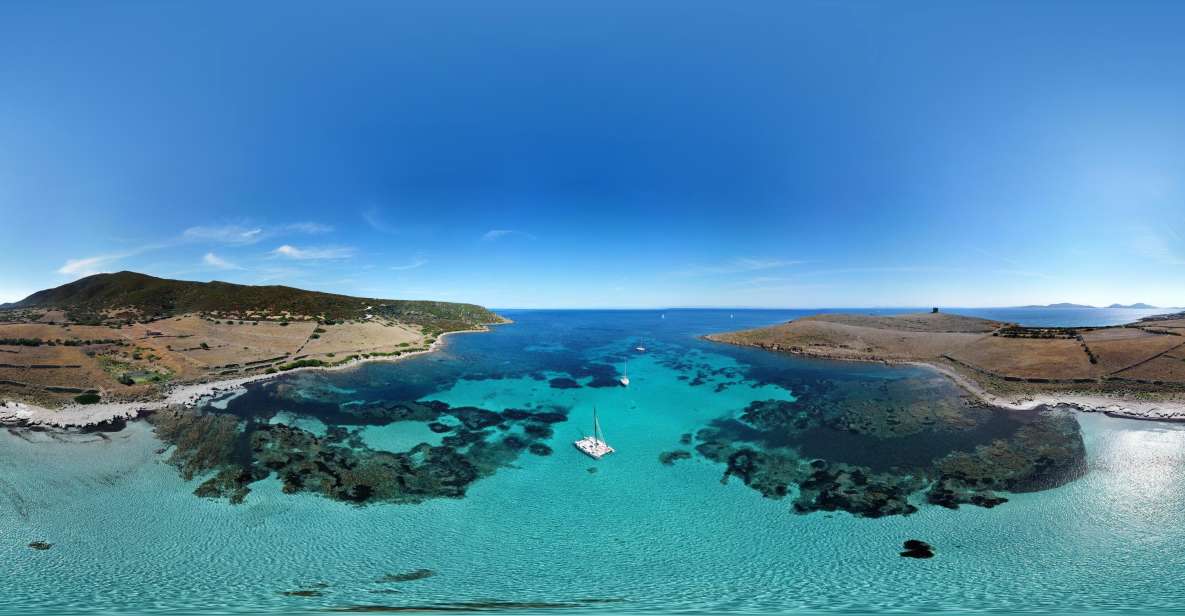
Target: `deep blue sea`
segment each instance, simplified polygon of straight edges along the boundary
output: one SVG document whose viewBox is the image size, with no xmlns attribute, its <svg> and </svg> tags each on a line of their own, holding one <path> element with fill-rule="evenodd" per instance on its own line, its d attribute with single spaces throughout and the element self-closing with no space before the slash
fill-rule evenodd
<svg viewBox="0 0 1185 616">
<path fill-rule="evenodd" d="M 344 429 L 357 451 L 406 452 L 462 434 L 503 449 L 522 426 L 505 424 L 467 433 L 450 418 L 439 433 L 423 420 L 377 421 L 356 411 L 400 401 L 539 417 L 561 415 L 541 441 L 551 452 L 503 455 L 495 471 L 468 484 L 462 497 L 428 498 L 418 503 L 348 503 L 311 492 L 286 493 L 276 473 L 253 482 L 242 504 L 193 495 L 206 476 L 186 481 L 169 461 L 170 449 L 143 420 L 108 434 L 0 432 L 0 612 L 19 614 L 104 613 L 538 612 L 575 613 L 835 613 L 898 612 L 1160 613 L 1185 607 L 1185 459 L 1185 426 L 1075 415 L 1086 454 L 1084 474 L 1050 489 L 1002 494 L 1010 500 L 991 509 L 967 505 L 947 510 L 913 493 L 914 514 L 869 518 L 842 511 L 794 512 L 795 491 L 769 498 L 743 480 L 739 464 L 714 462 L 696 449 L 705 428 L 732 426 L 755 401 L 785 410 L 830 395 L 859 392 L 861 408 L 909 415 L 911 395 L 919 408 L 959 409 L 955 387 L 925 369 L 808 360 L 703 341 L 702 334 L 782 322 L 808 311 L 672 310 L 664 311 L 506 311 L 515 322 L 487 333 L 450 336 L 440 352 L 396 363 L 372 363 L 342 371 L 294 373 L 250 386 L 246 393 L 205 408 L 256 423 L 281 424 L 321 437 Z M 907 479 L 913 464 L 959 447 L 992 447 L 1031 419 L 970 408 L 982 419 L 979 426 L 945 432 L 927 428 L 903 438 L 872 439 L 851 432 L 810 429 L 808 438 L 767 446 L 813 458 L 854 464 Z M 1133 320 L 1130 311 L 1074 316 L 950 310 L 1039 325 L 1091 325 Z M 570 444 L 590 431 L 594 406 L 614 454 L 595 462 Z M 931 560 L 900 557 L 905 539 L 921 539 L 935 547 Z M 676 449 L 690 454 L 667 465 L 659 457 Z M 53 544 L 47 551 L 25 547 L 34 540 Z M 629 388 L 614 384 L 628 370 Z"/>
</svg>

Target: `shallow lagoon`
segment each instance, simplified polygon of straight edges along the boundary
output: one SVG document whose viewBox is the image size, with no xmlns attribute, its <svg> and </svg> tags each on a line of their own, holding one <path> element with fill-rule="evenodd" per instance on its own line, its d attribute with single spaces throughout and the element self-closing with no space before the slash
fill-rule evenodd
<svg viewBox="0 0 1185 616">
<path fill-rule="evenodd" d="M 869 519 L 838 512 L 794 515 L 788 500 L 768 500 L 735 478 L 722 485 L 723 466 L 698 456 L 665 467 L 658 455 L 680 446 L 680 438 L 757 400 L 794 400 L 794 387 L 815 379 L 887 380 L 930 377 L 919 369 L 802 360 L 700 341 L 698 334 L 780 321 L 790 313 L 670 311 L 664 320 L 658 312 L 511 312 L 517 323 L 488 334 L 452 337 L 444 352 L 397 364 L 371 364 L 352 371 L 291 375 L 226 402 L 226 411 L 320 431 L 340 413 L 375 400 L 431 400 L 492 410 L 564 408 L 569 420 L 555 425 L 551 456 L 525 455 L 470 485 L 463 499 L 440 498 L 413 505 L 352 505 L 309 493 L 285 494 L 276 476 L 256 482 L 242 505 L 192 495 L 201 478 L 184 483 L 144 421 L 104 436 L 0 435 L 0 561 L 10 566 L 0 581 L 0 609 L 19 613 L 189 611 L 319 611 L 365 606 L 480 606 L 519 612 L 532 607 L 574 612 L 962 610 L 1105 611 L 1137 606 L 1153 611 L 1185 604 L 1185 591 L 1172 580 L 1185 562 L 1185 428 L 1079 415 L 1089 465 L 1085 476 L 1053 490 L 1007 495 L 1011 501 L 992 509 L 964 506 L 955 511 L 920 502 L 917 514 Z M 398 448 L 437 435 L 412 422 L 355 426 L 367 446 Z M 586 432 L 594 404 L 617 454 L 593 463 L 569 444 Z M 935 546 L 936 558 L 922 561 L 898 557 L 902 540 L 920 538 Z M 607 386 L 628 357 L 631 388 Z M 407 581 L 379 580 L 427 569 L 435 575 Z M 44 552 L 25 547 L 35 539 L 55 544 Z M 555 378 L 571 378 L 582 387 L 552 386 Z M 630 350 L 641 340 L 645 355 Z"/>
</svg>

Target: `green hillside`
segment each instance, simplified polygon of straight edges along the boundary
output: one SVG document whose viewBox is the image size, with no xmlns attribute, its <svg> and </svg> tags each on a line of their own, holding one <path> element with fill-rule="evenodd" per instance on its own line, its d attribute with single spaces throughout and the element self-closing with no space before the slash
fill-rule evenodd
<svg viewBox="0 0 1185 616">
<path fill-rule="evenodd" d="M 215 281 L 206 283 L 165 279 L 127 271 L 93 275 L 58 287 L 37 292 L 18 302 L 0 305 L 0 309 L 55 308 L 65 309 L 72 321 L 89 322 L 102 320 L 101 312 L 116 309 L 131 309 L 142 319 L 161 318 L 177 314 L 202 312 L 243 313 L 253 312 L 284 313 L 333 320 L 363 319 L 368 314 L 423 326 L 429 333 L 458 330 L 501 321 L 499 316 L 481 306 L 446 302 L 363 298 L 305 290 L 284 286 L 249 286 Z"/>
</svg>

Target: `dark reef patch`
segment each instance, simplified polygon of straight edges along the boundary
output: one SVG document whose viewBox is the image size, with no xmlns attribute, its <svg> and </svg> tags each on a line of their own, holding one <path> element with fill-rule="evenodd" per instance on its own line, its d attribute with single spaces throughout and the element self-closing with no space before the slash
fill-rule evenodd
<svg viewBox="0 0 1185 616">
<path fill-rule="evenodd" d="M 278 593 L 284 596 L 303 597 L 318 597 L 323 596 L 324 593 L 318 590 L 306 589 L 299 589 L 301 590 L 287 591 L 281 591 Z"/>
<path fill-rule="evenodd" d="M 688 451 L 684 450 L 675 450 L 661 453 L 658 460 L 664 465 L 673 465 L 676 461 L 684 459 L 690 459 L 692 454 Z"/>
<path fill-rule="evenodd" d="M 554 389 L 574 389 L 581 388 L 581 385 L 573 379 L 564 377 L 550 379 L 549 386 Z"/>
<path fill-rule="evenodd" d="M 552 449 L 542 442 L 554 434 L 550 424 L 567 420 L 566 411 L 554 410 L 536 413 L 511 409 L 501 413 L 475 407 L 451 407 L 439 401 L 351 405 L 349 412 L 338 409 L 316 417 L 324 422 L 349 416 L 344 425 L 330 425 L 323 437 L 298 427 L 260 422 L 255 416 L 172 408 L 148 416 L 159 437 L 174 448 L 168 462 L 177 467 L 185 480 L 207 476 L 195 490 L 195 495 L 241 503 L 248 496 L 251 484 L 273 475 L 280 479 L 285 493 L 311 492 L 348 503 L 414 503 L 433 498 L 462 498 L 470 484 L 512 463 L 522 454 L 549 455 Z M 448 433 L 436 447 L 424 442 L 402 452 L 378 450 L 366 446 L 354 425 L 401 421 L 425 422 L 434 433 Z"/>
<path fill-rule="evenodd" d="M 610 603 L 621 601 L 614 599 L 584 599 L 577 602 L 531 602 L 509 601 L 476 601 L 395 606 L 373 605 L 357 605 L 334 608 L 330 610 L 337 612 L 392 613 L 408 612 L 413 613 L 433 613 L 437 612 L 456 613 L 475 613 L 501 611 L 514 613 L 526 611 L 564 609 L 581 609 L 590 607 L 596 604 Z"/>
<path fill-rule="evenodd" d="M 734 417 L 719 418 L 697 432 L 695 451 L 706 459 L 725 465 L 722 482 L 734 477 L 769 498 L 779 499 L 796 494 L 791 508 L 796 512 L 843 511 L 869 518 L 915 513 L 912 497 L 921 493 L 929 503 L 951 508 L 966 504 L 989 508 L 1008 502 L 997 491 L 1022 492 L 1054 488 L 1080 477 L 1085 471 L 1085 450 L 1077 421 L 1069 412 L 1018 412 L 986 407 L 967 400 L 941 378 L 904 378 L 900 379 L 819 380 L 798 390 L 799 399 L 793 402 L 770 400 L 753 402 Z M 659 456 L 664 465 L 682 457 L 677 450 Z"/>
<path fill-rule="evenodd" d="M 43 551 L 52 548 L 53 544 L 42 541 L 33 541 L 28 544 L 28 547 L 36 550 Z"/>
</svg>

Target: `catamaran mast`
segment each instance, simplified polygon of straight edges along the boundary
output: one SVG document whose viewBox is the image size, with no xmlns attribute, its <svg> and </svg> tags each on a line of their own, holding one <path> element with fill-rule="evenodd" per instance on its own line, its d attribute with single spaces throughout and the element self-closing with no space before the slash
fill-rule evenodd
<svg viewBox="0 0 1185 616">
<path fill-rule="evenodd" d="M 593 437 L 595 442 L 603 442 L 600 436 L 599 421 L 597 415 L 596 407 L 594 407 L 594 413 L 593 411 L 594 421 L 594 433 Z"/>
</svg>

